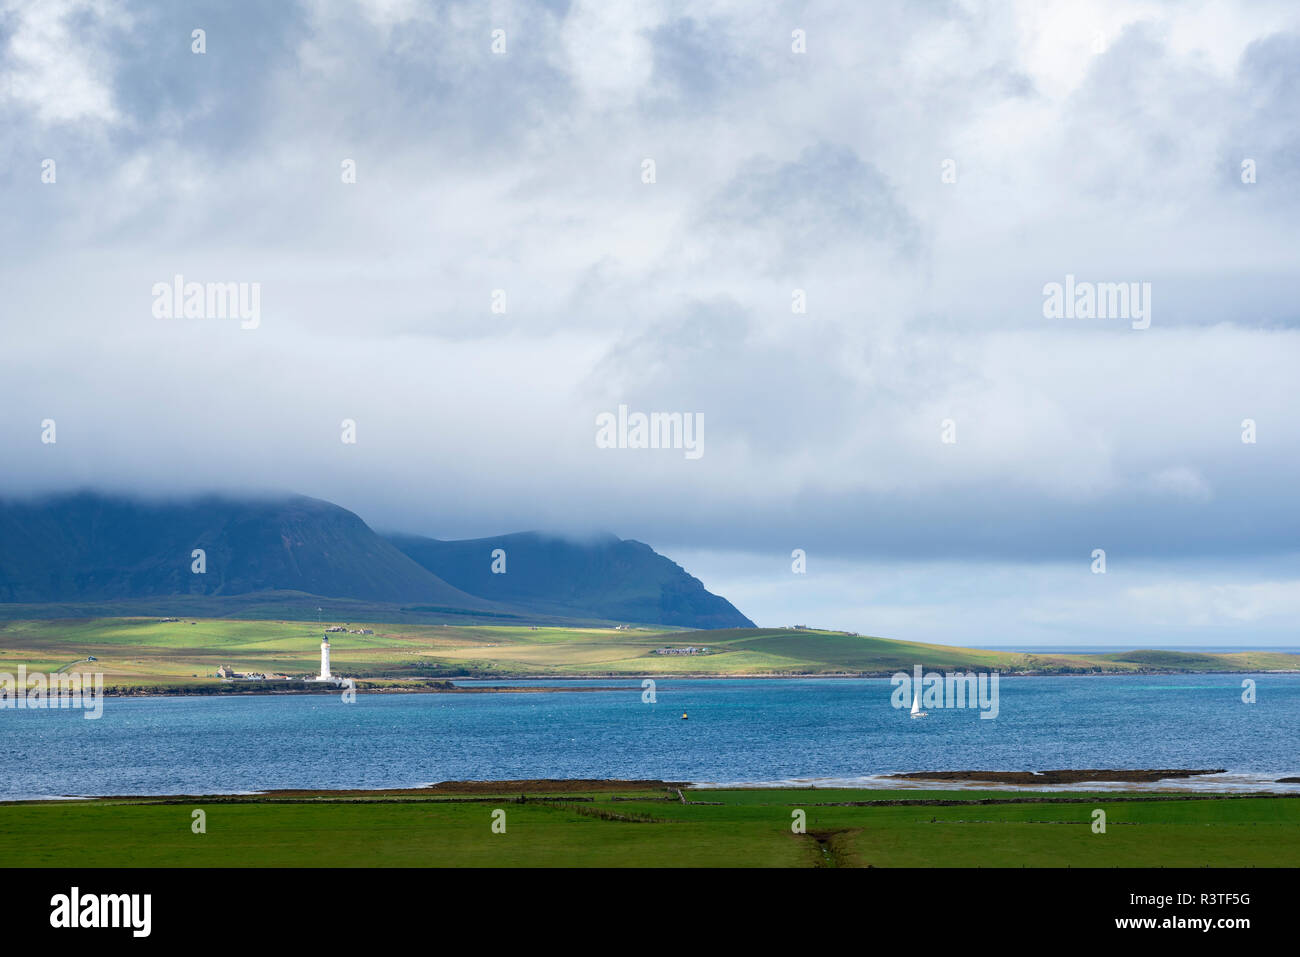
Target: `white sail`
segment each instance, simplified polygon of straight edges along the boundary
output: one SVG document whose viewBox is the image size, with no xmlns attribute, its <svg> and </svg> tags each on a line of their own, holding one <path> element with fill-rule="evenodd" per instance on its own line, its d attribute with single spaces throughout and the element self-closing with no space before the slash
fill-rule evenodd
<svg viewBox="0 0 1300 957">
<path fill-rule="evenodd" d="M 919 695 L 915 690 L 911 710 L 911 714 L 915 716 L 921 713 L 919 702 Z"/>
</svg>

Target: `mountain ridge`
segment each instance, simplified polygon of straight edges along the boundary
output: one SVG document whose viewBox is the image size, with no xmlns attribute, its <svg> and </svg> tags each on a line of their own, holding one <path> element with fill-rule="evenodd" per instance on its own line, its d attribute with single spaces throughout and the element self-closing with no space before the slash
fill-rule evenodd
<svg viewBox="0 0 1300 957">
<path fill-rule="evenodd" d="M 456 615 L 511 619 L 596 619 L 690 627 L 734 627 L 753 624 L 725 599 L 709 593 L 698 579 L 648 546 L 609 534 L 579 539 L 538 532 L 515 533 L 493 539 L 450 541 L 392 533 L 380 536 L 355 513 L 327 501 L 302 495 L 242 496 L 215 493 L 184 498 L 155 498 L 84 491 L 26 499 L 0 498 L 0 615 L 4 606 L 176 605 L 182 598 L 200 607 L 226 602 L 247 605 L 259 596 L 294 596 L 290 605 L 301 613 L 315 596 L 331 602 L 368 603 Z M 506 549 L 507 574 L 492 574 L 488 542 Z M 195 549 L 202 549 L 203 572 L 196 573 Z"/>
<path fill-rule="evenodd" d="M 754 623 L 724 598 L 708 592 L 701 581 L 644 543 L 603 533 L 578 540 L 547 532 L 531 531 L 476 539 L 448 541 L 418 536 L 389 534 L 387 539 L 416 562 L 459 589 L 482 598 L 509 604 L 525 603 L 559 614 L 659 624 L 709 628 L 752 627 Z"/>
</svg>

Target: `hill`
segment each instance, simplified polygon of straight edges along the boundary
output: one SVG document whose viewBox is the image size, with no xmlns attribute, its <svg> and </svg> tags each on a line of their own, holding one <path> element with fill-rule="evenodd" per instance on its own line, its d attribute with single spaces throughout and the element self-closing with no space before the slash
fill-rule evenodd
<svg viewBox="0 0 1300 957">
<path fill-rule="evenodd" d="M 744 627 L 753 622 L 677 565 L 644 544 L 608 535 L 581 542 L 531 532 L 466 542 L 406 536 L 380 537 L 356 514 L 328 502 L 301 496 L 246 498 L 213 496 L 184 500 L 155 501 L 85 492 L 37 499 L 0 502 L 0 619 L 165 615 L 232 618 L 315 618 L 318 606 L 331 617 L 357 621 L 571 623 L 626 622 L 688 628 Z M 491 552 L 506 549 L 508 574 L 491 573 Z M 197 574 L 192 567 L 194 550 L 203 549 L 205 569 Z"/>
<path fill-rule="evenodd" d="M 641 542 L 604 535 L 582 541 L 534 532 L 527 532 L 473 540 L 445 541 L 413 536 L 391 535 L 389 541 L 423 567 L 460 590 L 494 602 L 528 607 L 556 615 L 707 629 L 753 627 L 753 623 L 724 598 L 708 592 L 700 582 L 675 563 Z M 504 553 L 504 573 L 493 572 L 493 553 L 499 549 Z"/>
<path fill-rule="evenodd" d="M 380 602 L 428 602 L 468 609 L 490 609 L 490 603 L 462 593 L 417 564 L 375 533 L 356 515 L 331 503 L 304 497 L 235 500 L 216 496 L 184 501 L 154 502 L 84 493 L 0 505 L 0 602 L 53 603 L 160 598 L 166 596 L 236 596 L 259 592 L 286 591 Z M 204 550 L 206 569 L 202 574 L 192 571 L 194 549 Z"/>
</svg>

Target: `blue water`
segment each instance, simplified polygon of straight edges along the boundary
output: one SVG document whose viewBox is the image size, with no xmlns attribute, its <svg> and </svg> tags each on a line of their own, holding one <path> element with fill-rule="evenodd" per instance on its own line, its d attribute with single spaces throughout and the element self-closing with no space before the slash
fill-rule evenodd
<svg viewBox="0 0 1300 957">
<path fill-rule="evenodd" d="M 409 787 L 443 780 L 599 777 L 656 778 L 702 782 L 768 782 L 799 778 L 851 779 L 891 771 L 950 769 L 1035 770 L 1062 768 L 1220 768 L 1275 777 L 1300 774 L 1300 676 L 1256 675 L 1258 702 L 1241 702 L 1241 675 L 1138 677 L 1019 677 L 1000 681 L 1000 715 L 983 721 L 976 710 L 931 710 L 928 719 L 914 720 L 889 705 L 891 686 L 885 679 L 658 680 L 656 704 L 643 704 L 639 681 L 615 691 L 453 694 L 358 695 L 351 705 L 336 695 L 106 699 L 101 720 L 84 720 L 80 711 L 0 711 L 0 799 L 83 794 L 225 793 L 276 788 Z M 608 687 L 622 681 L 573 682 Z"/>
</svg>

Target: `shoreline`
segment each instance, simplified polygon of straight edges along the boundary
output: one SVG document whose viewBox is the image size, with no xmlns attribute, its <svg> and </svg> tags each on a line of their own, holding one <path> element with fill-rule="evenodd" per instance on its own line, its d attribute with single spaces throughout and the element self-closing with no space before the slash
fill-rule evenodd
<svg viewBox="0 0 1300 957">
<path fill-rule="evenodd" d="M 1106 793 L 1197 798 L 1265 796 L 1300 798 L 1300 778 L 1283 773 L 1235 772 L 1222 769 L 1063 769 L 1046 771 L 993 771 L 987 770 L 886 772 L 851 778 L 793 778 L 739 782 L 699 782 L 612 778 L 472 780 L 451 780 L 416 786 L 319 788 L 278 788 L 231 792 L 38 795 L 0 799 L 0 806 L 33 803 L 142 801 L 183 804 L 191 801 L 253 802 L 300 801 L 315 798 L 326 800 L 400 799 L 452 800 L 481 795 L 555 797 L 567 794 L 663 791 L 687 804 L 683 791 L 855 791 L 896 795 L 874 803 L 933 800 L 902 797 L 909 791 L 950 793 L 993 792 L 1050 796 L 1086 793 Z"/>
<path fill-rule="evenodd" d="M 646 672 L 630 676 L 608 674 L 495 676 L 456 677 L 418 680 L 456 682 L 490 682 L 494 684 L 477 687 L 470 684 L 458 684 L 451 688 L 438 688 L 427 685 L 367 687 L 359 682 L 353 690 L 359 694 L 429 694 L 452 693 L 604 691 L 627 690 L 648 677 L 657 681 L 684 680 L 784 680 L 835 679 L 882 680 L 891 678 L 896 672 L 844 672 L 809 674 L 785 673 L 736 673 L 732 674 L 690 673 L 685 674 Z M 130 690 L 115 686 L 106 686 L 102 696 L 111 698 L 180 697 L 218 697 L 238 695 L 326 695 L 340 693 L 342 686 L 326 688 L 275 688 L 268 682 L 248 682 L 249 690 L 192 690 L 197 686 L 177 686 L 159 690 Z M 1037 671 L 998 672 L 999 678 L 1092 678 L 1206 676 L 1300 675 L 1299 668 L 1286 670 L 1232 671 L 1138 670 L 1080 674 Z M 550 687 L 522 686 L 508 683 L 528 681 L 575 682 L 582 681 L 626 681 L 628 685 L 604 687 Z M 357 680 L 396 681 L 400 679 L 354 679 Z M 219 686 L 207 685 L 198 688 L 215 688 Z"/>
<path fill-rule="evenodd" d="M 350 689 L 344 685 L 331 685 L 327 687 L 272 687 L 276 683 L 268 681 L 264 684 L 260 682 L 247 682 L 248 686 L 227 690 L 223 687 L 205 686 L 216 690 L 124 690 L 107 686 L 102 695 L 106 698 L 144 698 L 189 697 L 224 698 L 233 697 L 311 695 L 336 695 L 351 690 L 358 694 L 451 694 L 522 693 L 624 691 L 626 687 L 614 686 L 553 687 L 549 686 L 491 686 L 477 687 L 460 685 L 445 688 L 423 685 L 408 687 L 367 687 L 360 685 Z"/>
</svg>

